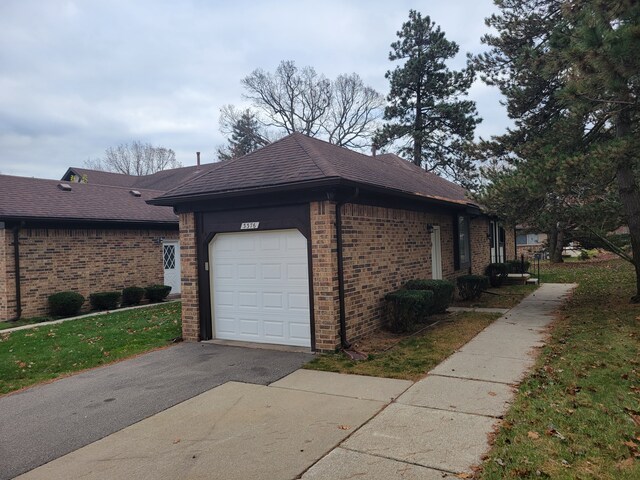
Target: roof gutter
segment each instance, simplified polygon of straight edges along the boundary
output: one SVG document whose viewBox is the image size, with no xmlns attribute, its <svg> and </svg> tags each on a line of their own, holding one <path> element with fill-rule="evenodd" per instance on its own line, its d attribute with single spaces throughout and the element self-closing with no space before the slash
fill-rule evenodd
<svg viewBox="0 0 640 480">
<path fill-rule="evenodd" d="M 22 315 L 21 292 L 20 258 L 19 243 L 19 237 L 20 225 L 16 225 L 13 229 L 14 257 L 15 286 L 16 310 L 16 316 L 10 321 L 19 321 Z"/>
<path fill-rule="evenodd" d="M 342 206 L 347 203 L 354 200 L 359 194 L 359 189 L 357 186 L 354 192 L 351 196 L 336 203 L 336 235 L 338 270 L 339 302 L 340 336 L 341 345 L 342 349 L 349 349 L 351 345 L 347 338 L 346 323 L 345 289 L 344 274 L 343 244 L 342 231 Z"/>
</svg>

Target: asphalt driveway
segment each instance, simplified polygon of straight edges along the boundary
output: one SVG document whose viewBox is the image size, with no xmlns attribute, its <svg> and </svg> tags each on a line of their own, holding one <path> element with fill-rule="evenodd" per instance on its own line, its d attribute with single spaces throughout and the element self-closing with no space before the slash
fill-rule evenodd
<svg viewBox="0 0 640 480">
<path fill-rule="evenodd" d="M 92 370 L 0 398 L 0 479 L 9 479 L 84 446 L 217 386 L 230 381 L 267 385 L 291 373 L 311 358 L 311 354 L 245 348 L 199 343 L 187 343 L 153 352 L 125 361 Z"/>
</svg>

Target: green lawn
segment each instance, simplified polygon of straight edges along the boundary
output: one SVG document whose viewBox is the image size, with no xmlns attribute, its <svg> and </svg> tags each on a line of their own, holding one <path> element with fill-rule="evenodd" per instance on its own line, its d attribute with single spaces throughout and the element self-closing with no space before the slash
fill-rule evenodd
<svg viewBox="0 0 640 480">
<path fill-rule="evenodd" d="M 635 287 L 633 270 L 629 264 L 620 260 L 588 262 L 573 262 L 562 265 L 544 264 L 541 269 L 543 282 L 579 282 L 574 296 L 563 309 L 552 331 L 551 340 L 543 350 L 534 372 L 520 385 L 516 400 L 496 437 L 494 446 L 479 476 L 484 479 L 550 478 L 559 479 L 639 479 L 640 473 L 640 306 L 628 303 Z"/>
<path fill-rule="evenodd" d="M 69 321 L 60 324 L 39 326 L 34 328 L 11 333 L 0 331 L 0 395 L 40 382 L 56 378 L 62 375 L 101 365 L 170 344 L 171 340 L 181 335 L 181 305 L 179 301 L 151 307 L 111 313 L 99 316 Z"/>
<path fill-rule="evenodd" d="M 464 313 L 443 315 L 440 323 L 413 336 L 404 339 L 388 350 L 378 353 L 370 354 L 366 360 L 356 362 L 351 360 L 342 353 L 319 355 L 303 368 L 326 371 L 413 380 L 420 379 L 430 370 L 449 356 L 497 318 L 500 314 L 471 312 Z"/>
<path fill-rule="evenodd" d="M 52 320 L 46 317 L 36 317 L 34 318 L 22 319 L 15 321 L 6 321 L 0 322 L 0 331 L 26 325 L 34 324 L 39 323 L 50 320 Z"/>
</svg>

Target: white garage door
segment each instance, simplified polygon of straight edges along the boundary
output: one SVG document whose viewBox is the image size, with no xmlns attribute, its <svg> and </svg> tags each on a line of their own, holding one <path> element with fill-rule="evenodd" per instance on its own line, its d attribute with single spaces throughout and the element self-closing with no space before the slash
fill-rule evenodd
<svg viewBox="0 0 640 480">
<path fill-rule="evenodd" d="M 210 245 L 212 310 L 214 338 L 222 339 L 311 347 L 307 240 L 298 230 L 277 230 L 271 231 L 228 233 L 216 235 Z"/>
</svg>

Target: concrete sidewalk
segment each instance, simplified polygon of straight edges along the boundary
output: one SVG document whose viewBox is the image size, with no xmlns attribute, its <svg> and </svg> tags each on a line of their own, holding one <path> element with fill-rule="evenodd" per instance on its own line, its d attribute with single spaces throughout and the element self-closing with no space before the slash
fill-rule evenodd
<svg viewBox="0 0 640 480">
<path fill-rule="evenodd" d="M 199 478 L 252 479 L 272 478 L 335 479 L 433 479 L 452 478 L 478 464 L 489 447 L 488 436 L 508 408 L 514 394 L 513 385 L 520 381 L 534 362 L 535 349 L 544 343 L 546 328 L 553 319 L 553 314 L 574 285 L 546 284 L 486 329 L 418 382 L 299 370 L 267 386 L 232 381 L 203 393 L 33 470 L 20 477 L 26 479 L 67 479 L 138 478 L 142 479 Z"/>
<path fill-rule="evenodd" d="M 411 387 L 393 403 L 307 471 L 302 478 L 307 480 L 364 478 L 371 479 L 430 479 L 453 478 L 460 473 L 470 473 L 473 466 L 481 463 L 482 456 L 489 450 L 488 437 L 507 410 L 514 396 L 515 386 L 534 364 L 536 348 L 543 345 L 548 325 L 553 321 L 553 314 L 574 288 L 574 284 L 545 284 L 430 372 L 428 376 Z"/>
<path fill-rule="evenodd" d="M 110 479 L 129 478 L 154 480 L 161 479 L 289 479 L 297 477 L 409 387 L 413 383 L 408 381 L 299 370 L 268 387 L 238 382 L 228 382 L 29 472 L 18 478 L 25 479 Z"/>
</svg>

